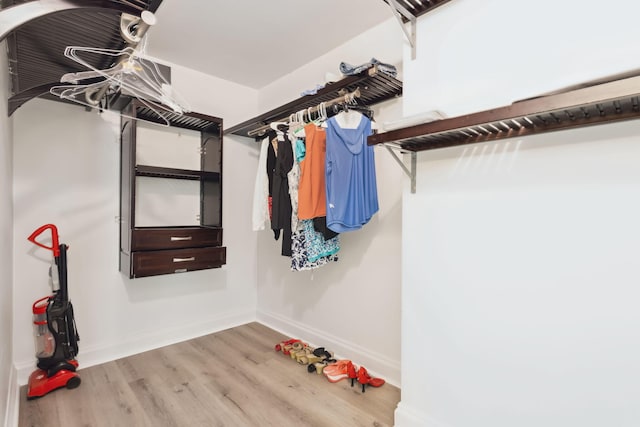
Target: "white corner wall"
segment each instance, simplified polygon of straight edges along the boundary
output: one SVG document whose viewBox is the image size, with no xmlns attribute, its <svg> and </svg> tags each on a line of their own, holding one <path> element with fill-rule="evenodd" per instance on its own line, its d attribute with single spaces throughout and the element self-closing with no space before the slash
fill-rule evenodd
<svg viewBox="0 0 640 427">
<path fill-rule="evenodd" d="M 0 109 L 0 200 L 3 200 L 0 204 L 0 292 L 2 296 L 0 300 L 0 342 L 4 343 L 0 347 L 0 425 L 11 427 L 17 423 L 17 385 L 13 360 L 13 336 L 12 332 L 13 314 L 13 263 L 12 239 L 13 229 L 12 200 L 12 128 L 13 124 L 7 113 L 7 101 L 9 94 L 9 80 L 7 58 L 5 54 L 0 54 Z M 3 41 L 0 45 L 0 52 L 5 52 L 7 44 Z"/>
<path fill-rule="evenodd" d="M 254 162 L 253 145 L 227 137 L 224 142 L 223 220 L 224 224 L 224 243 L 227 247 L 227 265 L 218 269 L 130 280 L 118 272 L 119 158 L 118 118 L 112 113 L 85 112 L 81 107 L 50 101 L 32 100 L 15 112 L 14 183 L 14 237 L 12 251 L 14 255 L 14 359 L 19 369 L 19 380 L 23 385 L 34 365 L 30 310 L 33 301 L 48 294 L 47 270 L 51 255 L 27 241 L 26 237 L 40 225 L 51 222 L 58 226 L 62 242 L 69 244 L 69 290 L 81 339 L 79 361 L 82 368 L 255 320 L 256 294 L 256 237 L 246 226 L 250 221 L 250 199 L 234 196 L 240 188 L 250 188 L 254 178 L 246 169 L 232 166 Z M 257 114 L 257 92 L 171 64 L 173 85 L 189 102 L 194 111 L 221 117 L 228 123 L 248 114 Z M 227 101 L 235 98 L 242 99 L 242 104 Z"/>
<path fill-rule="evenodd" d="M 638 168 L 640 123 L 633 121 L 419 153 L 417 193 L 403 195 L 402 376 L 402 400 L 396 413 L 396 427 L 598 427 L 603 426 L 630 427 L 640 425 L 640 344 L 636 338 L 640 329 L 638 253 L 640 202 L 640 172 Z M 602 8 L 585 7 L 584 2 L 543 0 L 533 6 L 507 0 L 487 2 L 456 0 L 423 17 L 418 24 L 418 60 L 411 61 L 405 49 L 404 109 L 407 115 L 436 109 L 453 116 L 504 105 L 516 100 L 593 79 L 639 69 L 640 57 L 638 17 L 640 3 L 617 0 Z"/>
<path fill-rule="evenodd" d="M 270 230 L 259 232 L 258 259 L 258 320 L 293 337 L 298 337 L 331 350 L 341 357 L 351 359 L 399 386 L 400 360 L 400 331 L 401 189 L 405 178 L 401 170 L 384 148 L 378 147 L 375 153 L 380 210 L 362 230 L 341 234 L 340 261 L 311 272 L 290 272 L 290 258 L 280 256 L 281 240 L 275 241 Z M 266 111 L 298 98 L 301 92 L 323 82 L 327 72 L 341 76 L 338 67 L 342 60 L 356 66 L 374 58 L 395 65 L 401 70 L 402 48 L 402 32 L 393 18 L 391 19 L 262 89 L 260 93 L 260 109 Z M 381 123 L 400 117 L 400 101 L 390 101 L 376 108 L 376 120 Z M 254 143 L 257 154 L 259 145 Z"/>
</svg>

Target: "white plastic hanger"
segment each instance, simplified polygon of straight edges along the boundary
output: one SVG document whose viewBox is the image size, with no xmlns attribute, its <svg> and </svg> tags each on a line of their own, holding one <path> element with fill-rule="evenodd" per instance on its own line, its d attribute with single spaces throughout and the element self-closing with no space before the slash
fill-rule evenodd
<svg viewBox="0 0 640 427">
<path fill-rule="evenodd" d="M 121 50 L 116 50 L 74 46 L 70 46 L 65 49 L 65 56 L 87 67 L 90 71 L 64 74 L 61 78 L 61 83 L 79 83 L 84 80 L 102 77 L 104 81 L 129 92 L 140 98 L 146 99 L 157 103 L 166 105 L 173 113 L 181 114 L 190 110 L 185 102 L 169 89 L 171 85 L 160 72 L 157 64 L 150 61 L 145 61 L 136 50 L 129 47 Z M 118 64 L 111 68 L 105 70 L 101 70 L 94 67 L 81 57 L 81 53 L 90 54 L 97 54 L 109 57 L 122 58 Z M 86 101 L 97 105 L 99 100 L 92 99 Z"/>
<path fill-rule="evenodd" d="M 85 84 L 62 86 L 57 86 L 50 89 L 51 93 L 58 96 L 63 99 L 77 103 L 89 108 L 100 110 L 106 108 L 101 102 L 95 103 L 95 94 L 100 92 L 109 94 L 114 94 L 119 90 L 110 84 L 105 92 L 103 92 L 104 88 L 104 81 L 91 84 Z M 121 116 L 132 118 L 137 120 L 146 121 L 155 125 L 161 125 L 170 126 L 170 117 L 175 117 L 176 114 L 169 110 L 163 105 L 147 99 L 138 97 L 138 101 L 155 113 L 162 123 L 145 120 L 139 117 L 129 116 L 120 111 Z"/>
<path fill-rule="evenodd" d="M 106 93 L 114 93 L 124 91 L 136 97 L 168 125 L 170 116 L 180 115 L 191 110 L 186 103 L 172 88 L 155 63 L 143 58 L 146 42 L 143 36 L 149 26 L 155 24 L 155 18 L 151 12 L 146 11 L 138 18 L 124 13 L 121 19 L 121 31 L 123 38 L 131 45 L 119 50 L 74 46 L 70 46 L 65 49 L 65 56 L 86 67 L 89 71 L 65 74 L 61 78 L 61 83 L 75 83 L 51 88 L 50 93 L 91 108 L 102 108 L 101 101 Z M 100 55 L 113 58 L 110 62 L 118 62 L 115 66 L 105 70 L 97 69 L 84 59 L 83 55 Z M 82 80 L 103 78 L 99 83 L 82 84 Z"/>
<path fill-rule="evenodd" d="M 301 110 L 295 113 L 296 121 L 297 126 L 295 128 L 293 132 L 294 136 L 298 138 L 305 138 L 306 136 L 305 130 L 304 128 L 305 124 L 304 120 L 305 114 L 305 110 Z"/>
<path fill-rule="evenodd" d="M 289 124 L 286 122 L 272 122 L 270 125 L 271 129 L 275 130 L 276 132 L 277 139 L 280 141 L 284 141 L 285 139 L 284 133 L 283 131 L 279 129 L 279 126 L 285 125 L 285 126 Z"/>
<path fill-rule="evenodd" d="M 328 118 L 328 116 L 326 108 L 326 103 L 322 101 L 318 107 L 318 108 L 321 118 L 321 122 L 320 126 L 323 128 L 327 128 L 328 126 L 327 122 Z"/>
</svg>

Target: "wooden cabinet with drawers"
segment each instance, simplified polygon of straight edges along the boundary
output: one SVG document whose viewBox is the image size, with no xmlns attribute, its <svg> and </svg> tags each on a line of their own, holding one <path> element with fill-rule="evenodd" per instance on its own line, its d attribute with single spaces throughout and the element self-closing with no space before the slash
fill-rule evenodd
<svg viewBox="0 0 640 427">
<path fill-rule="evenodd" d="M 222 212 L 222 119 L 195 113 L 174 116 L 169 119 L 170 127 L 156 126 L 147 122 L 158 120 L 153 111 L 134 99 L 123 111 L 121 122 L 120 247 L 120 271 L 131 278 L 177 273 L 222 267 L 226 262 L 226 249 L 223 245 Z M 133 117 L 145 119 L 135 121 Z"/>
</svg>

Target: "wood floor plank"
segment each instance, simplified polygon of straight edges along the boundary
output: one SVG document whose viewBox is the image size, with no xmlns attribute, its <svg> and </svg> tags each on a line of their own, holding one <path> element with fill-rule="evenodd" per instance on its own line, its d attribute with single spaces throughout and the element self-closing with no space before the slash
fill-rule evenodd
<svg viewBox="0 0 640 427">
<path fill-rule="evenodd" d="M 53 427 L 63 425 L 72 427 L 151 426 L 198 426 L 243 427 L 264 426 L 327 427 L 392 426 L 394 410 L 400 398 L 400 390 L 387 384 L 379 388 L 369 388 L 363 394 L 358 386 L 352 388 L 347 380 L 332 384 L 322 375 L 307 372 L 306 367 L 280 352 L 274 351 L 274 345 L 289 338 L 258 323 L 251 323 L 242 326 L 78 371 L 83 381 L 79 388 L 71 390 L 59 390 L 40 399 L 26 402 L 26 386 L 21 389 L 20 426 Z"/>
<path fill-rule="evenodd" d="M 193 342 L 195 349 L 203 355 L 208 357 L 216 365 L 216 369 L 209 372 L 210 382 L 206 383 L 214 393 L 226 399 L 251 421 L 249 425 L 256 425 L 265 426 L 278 425 L 276 421 L 283 417 L 295 419 L 302 426 L 307 425 L 300 421 L 300 415 L 296 413 L 297 408 L 291 408 L 285 402 L 273 401 L 272 397 L 266 388 L 266 383 L 262 383 L 252 376 L 248 367 L 255 364 L 255 362 L 239 355 L 239 349 L 228 348 L 216 334 L 215 339 L 198 339 Z"/>
<path fill-rule="evenodd" d="M 125 425 L 149 425 L 149 420 L 142 406 L 136 401 L 134 393 L 125 381 L 122 374 L 115 363 L 111 362 L 103 365 L 96 366 L 81 373 L 82 382 L 82 389 L 64 390 L 66 398 L 61 398 L 60 425 L 73 427 L 78 426 L 115 427 Z M 67 399 L 66 396 L 73 396 L 73 399 Z M 73 392 L 83 390 L 80 394 Z"/>
<path fill-rule="evenodd" d="M 58 408 L 55 404 L 55 398 L 40 401 L 36 400 L 27 400 L 27 387 L 25 386 L 20 389 L 20 402 L 19 425 L 26 427 L 33 427 L 45 425 L 51 422 L 50 419 L 58 419 Z"/>
</svg>

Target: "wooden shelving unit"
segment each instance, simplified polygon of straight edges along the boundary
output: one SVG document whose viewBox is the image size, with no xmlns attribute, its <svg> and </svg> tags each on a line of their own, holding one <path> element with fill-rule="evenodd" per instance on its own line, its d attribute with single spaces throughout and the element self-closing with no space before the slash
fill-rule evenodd
<svg viewBox="0 0 640 427">
<path fill-rule="evenodd" d="M 412 153 L 411 170 L 405 169 L 412 180 L 412 192 L 415 192 L 415 152 L 478 143 L 593 125 L 640 118 L 640 76 L 632 76 L 589 86 L 565 92 L 519 101 L 507 106 L 475 113 L 421 124 L 372 135 L 368 137 L 368 145 L 382 144 Z"/>
<path fill-rule="evenodd" d="M 120 245 L 120 271 L 129 278 L 135 278 L 222 267 L 226 262 L 226 249 L 223 245 L 222 210 L 222 119 L 193 112 L 165 117 L 171 127 L 177 127 L 198 132 L 200 141 L 199 154 L 200 168 L 194 170 L 151 165 L 138 163 L 137 148 L 139 138 L 137 118 L 162 124 L 167 123 L 142 102 L 132 101 L 125 108 L 121 126 Z M 140 177 L 158 179 L 199 181 L 200 191 L 199 199 L 200 211 L 198 215 L 199 225 L 193 225 L 169 223 L 158 226 L 138 226 L 136 219 L 136 200 L 143 193 L 137 182 Z"/>
<path fill-rule="evenodd" d="M 412 126 L 373 135 L 368 138 L 368 145 L 391 143 L 407 151 L 420 151 L 483 142 L 617 121 L 640 118 L 640 75 L 566 92 L 520 101 L 507 106 L 475 113 Z"/>
<path fill-rule="evenodd" d="M 250 137 L 249 132 L 272 122 L 285 120 L 289 115 L 301 110 L 316 106 L 322 102 L 326 102 L 340 95 L 341 91 L 350 92 L 360 89 L 361 95 L 359 99 L 361 103 L 370 106 L 402 95 L 402 85 L 401 81 L 380 71 L 374 66 L 356 75 L 346 77 L 336 82 L 327 85 L 316 94 L 304 96 L 258 116 L 236 125 L 224 131 L 225 134 L 230 134 Z"/>
<path fill-rule="evenodd" d="M 412 14 L 417 18 L 449 2 L 451 0 L 401 0 L 400 3 L 403 6 Z M 389 2 L 386 0 L 382 0 L 386 3 Z M 408 21 L 404 17 L 403 20 Z"/>
</svg>

